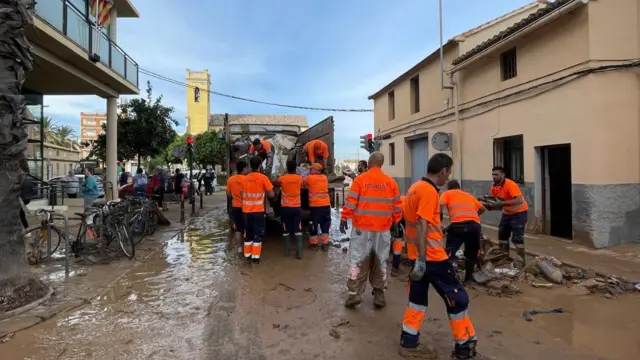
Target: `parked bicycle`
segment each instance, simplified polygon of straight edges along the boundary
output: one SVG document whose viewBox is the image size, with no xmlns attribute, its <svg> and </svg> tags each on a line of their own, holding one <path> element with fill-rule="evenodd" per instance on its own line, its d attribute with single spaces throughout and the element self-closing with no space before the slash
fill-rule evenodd
<svg viewBox="0 0 640 360">
<path fill-rule="evenodd" d="M 130 230 L 130 236 L 133 240 L 134 245 L 138 244 L 148 235 L 152 235 L 157 230 L 158 222 L 158 218 L 157 213 L 158 207 L 156 202 L 145 198 L 137 197 L 126 197 L 124 203 L 126 207 L 126 212 L 130 214 L 127 223 Z"/>
<path fill-rule="evenodd" d="M 64 238 L 64 231 L 55 226 L 52 215 L 54 211 L 43 209 L 38 209 L 36 212 L 36 216 L 40 217 L 40 226 L 28 230 L 25 234 L 25 236 L 35 238 L 40 250 L 40 260 L 54 254 L 56 252 Z M 48 251 L 48 238 L 50 238 L 51 244 L 50 251 Z"/>
</svg>

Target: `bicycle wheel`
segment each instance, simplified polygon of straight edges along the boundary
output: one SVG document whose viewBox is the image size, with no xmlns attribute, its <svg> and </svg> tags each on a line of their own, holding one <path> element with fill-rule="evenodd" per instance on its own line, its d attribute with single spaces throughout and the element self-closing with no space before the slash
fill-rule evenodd
<svg viewBox="0 0 640 360">
<path fill-rule="evenodd" d="M 143 215 L 141 211 L 132 218 L 129 223 L 131 229 L 131 233 L 133 240 L 134 245 L 138 245 L 142 241 L 146 235 L 147 222 Z"/>
<path fill-rule="evenodd" d="M 117 226 L 118 227 L 120 235 L 118 239 L 119 244 L 123 252 L 127 258 L 132 259 L 135 255 L 135 245 L 132 238 L 123 222 Z"/>
<path fill-rule="evenodd" d="M 25 237 L 30 236 L 34 237 L 40 249 L 40 259 L 44 258 L 56 252 L 60 245 L 61 241 L 64 237 L 63 233 L 58 229 L 54 227 L 51 227 L 51 251 L 47 256 L 47 228 L 37 227 L 27 231 L 25 234 Z"/>
<path fill-rule="evenodd" d="M 155 209 L 151 209 L 148 213 L 147 218 L 147 227 L 146 232 L 149 236 L 150 235 L 154 234 L 157 229 L 158 225 L 158 217 L 155 211 Z"/>
<path fill-rule="evenodd" d="M 90 227 L 86 227 L 80 237 L 79 241 L 76 243 L 74 252 L 89 262 L 95 264 L 102 264 L 109 263 L 117 257 L 119 250 L 119 246 L 114 248 L 113 243 L 119 244 L 119 232 L 115 232 L 107 226 L 103 225 L 93 225 Z"/>
</svg>

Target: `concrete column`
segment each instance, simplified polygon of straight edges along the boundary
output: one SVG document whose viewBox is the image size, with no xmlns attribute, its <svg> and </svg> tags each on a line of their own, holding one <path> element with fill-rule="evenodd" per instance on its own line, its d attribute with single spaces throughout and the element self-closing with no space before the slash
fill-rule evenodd
<svg viewBox="0 0 640 360">
<path fill-rule="evenodd" d="M 117 188 L 118 181 L 117 166 L 117 128 L 118 124 L 117 107 L 117 98 L 111 97 L 107 99 L 107 119 L 106 142 L 106 180 L 113 185 L 113 198 L 118 199 Z M 108 186 L 105 182 L 106 197 L 110 198 L 110 190 L 106 187 Z"/>
<path fill-rule="evenodd" d="M 110 20 L 109 36 L 111 40 L 117 44 L 117 14 L 117 10 L 115 6 L 111 8 L 110 13 Z"/>
</svg>

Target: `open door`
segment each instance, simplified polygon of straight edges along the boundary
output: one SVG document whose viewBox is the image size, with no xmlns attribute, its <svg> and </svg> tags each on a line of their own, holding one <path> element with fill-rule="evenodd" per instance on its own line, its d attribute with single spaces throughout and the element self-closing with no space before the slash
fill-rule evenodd
<svg viewBox="0 0 640 360">
<path fill-rule="evenodd" d="M 305 155 L 303 149 L 304 145 L 310 141 L 318 139 L 324 141 L 327 145 L 329 149 L 329 158 L 327 161 L 327 166 L 330 173 L 334 173 L 334 166 L 335 162 L 334 153 L 334 121 L 333 116 L 330 116 L 300 134 L 296 142 L 298 150 L 288 155 L 290 159 L 294 158 L 299 165 L 305 160 Z"/>
</svg>

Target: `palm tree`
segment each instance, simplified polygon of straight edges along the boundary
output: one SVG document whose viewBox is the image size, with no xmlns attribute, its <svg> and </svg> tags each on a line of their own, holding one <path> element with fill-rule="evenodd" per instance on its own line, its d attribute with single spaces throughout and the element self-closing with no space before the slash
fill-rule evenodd
<svg viewBox="0 0 640 360">
<path fill-rule="evenodd" d="M 67 125 L 61 125 L 54 128 L 54 140 L 58 145 L 73 147 L 74 140 L 72 139 L 75 135 L 75 130 L 71 126 Z"/>
<path fill-rule="evenodd" d="M 24 124 L 24 119 L 32 119 L 33 117 L 26 107 L 23 94 L 21 95 L 22 86 L 25 80 L 25 73 L 33 69 L 34 61 L 30 47 L 25 35 L 25 29 L 32 21 L 30 10 L 33 6 L 33 0 L 0 0 L 0 68 L 4 75 L 0 77 L 0 137 L 0 208 L 4 214 L 0 218 L 0 300 L 15 302 L 19 306 L 45 294 L 40 294 L 45 287 L 33 274 L 25 259 L 24 231 L 20 219 L 20 206 L 19 199 L 21 185 L 27 169 L 25 152 L 27 145 L 27 134 Z M 19 295 L 29 283 L 30 289 L 25 297 Z"/>
<path fill-rule="evenodd" d="M 57 123 L 50 117 L 46 116 L 45 117 L 41 117 L 39 123 L 34 126 L 34 134 L 33 138 L 38 139 L 40 138 L 41 127 L 44 131 L 44 141 L 52 140 L 56 137 L 54 135 L 57 127 Z"/>
</svg>

